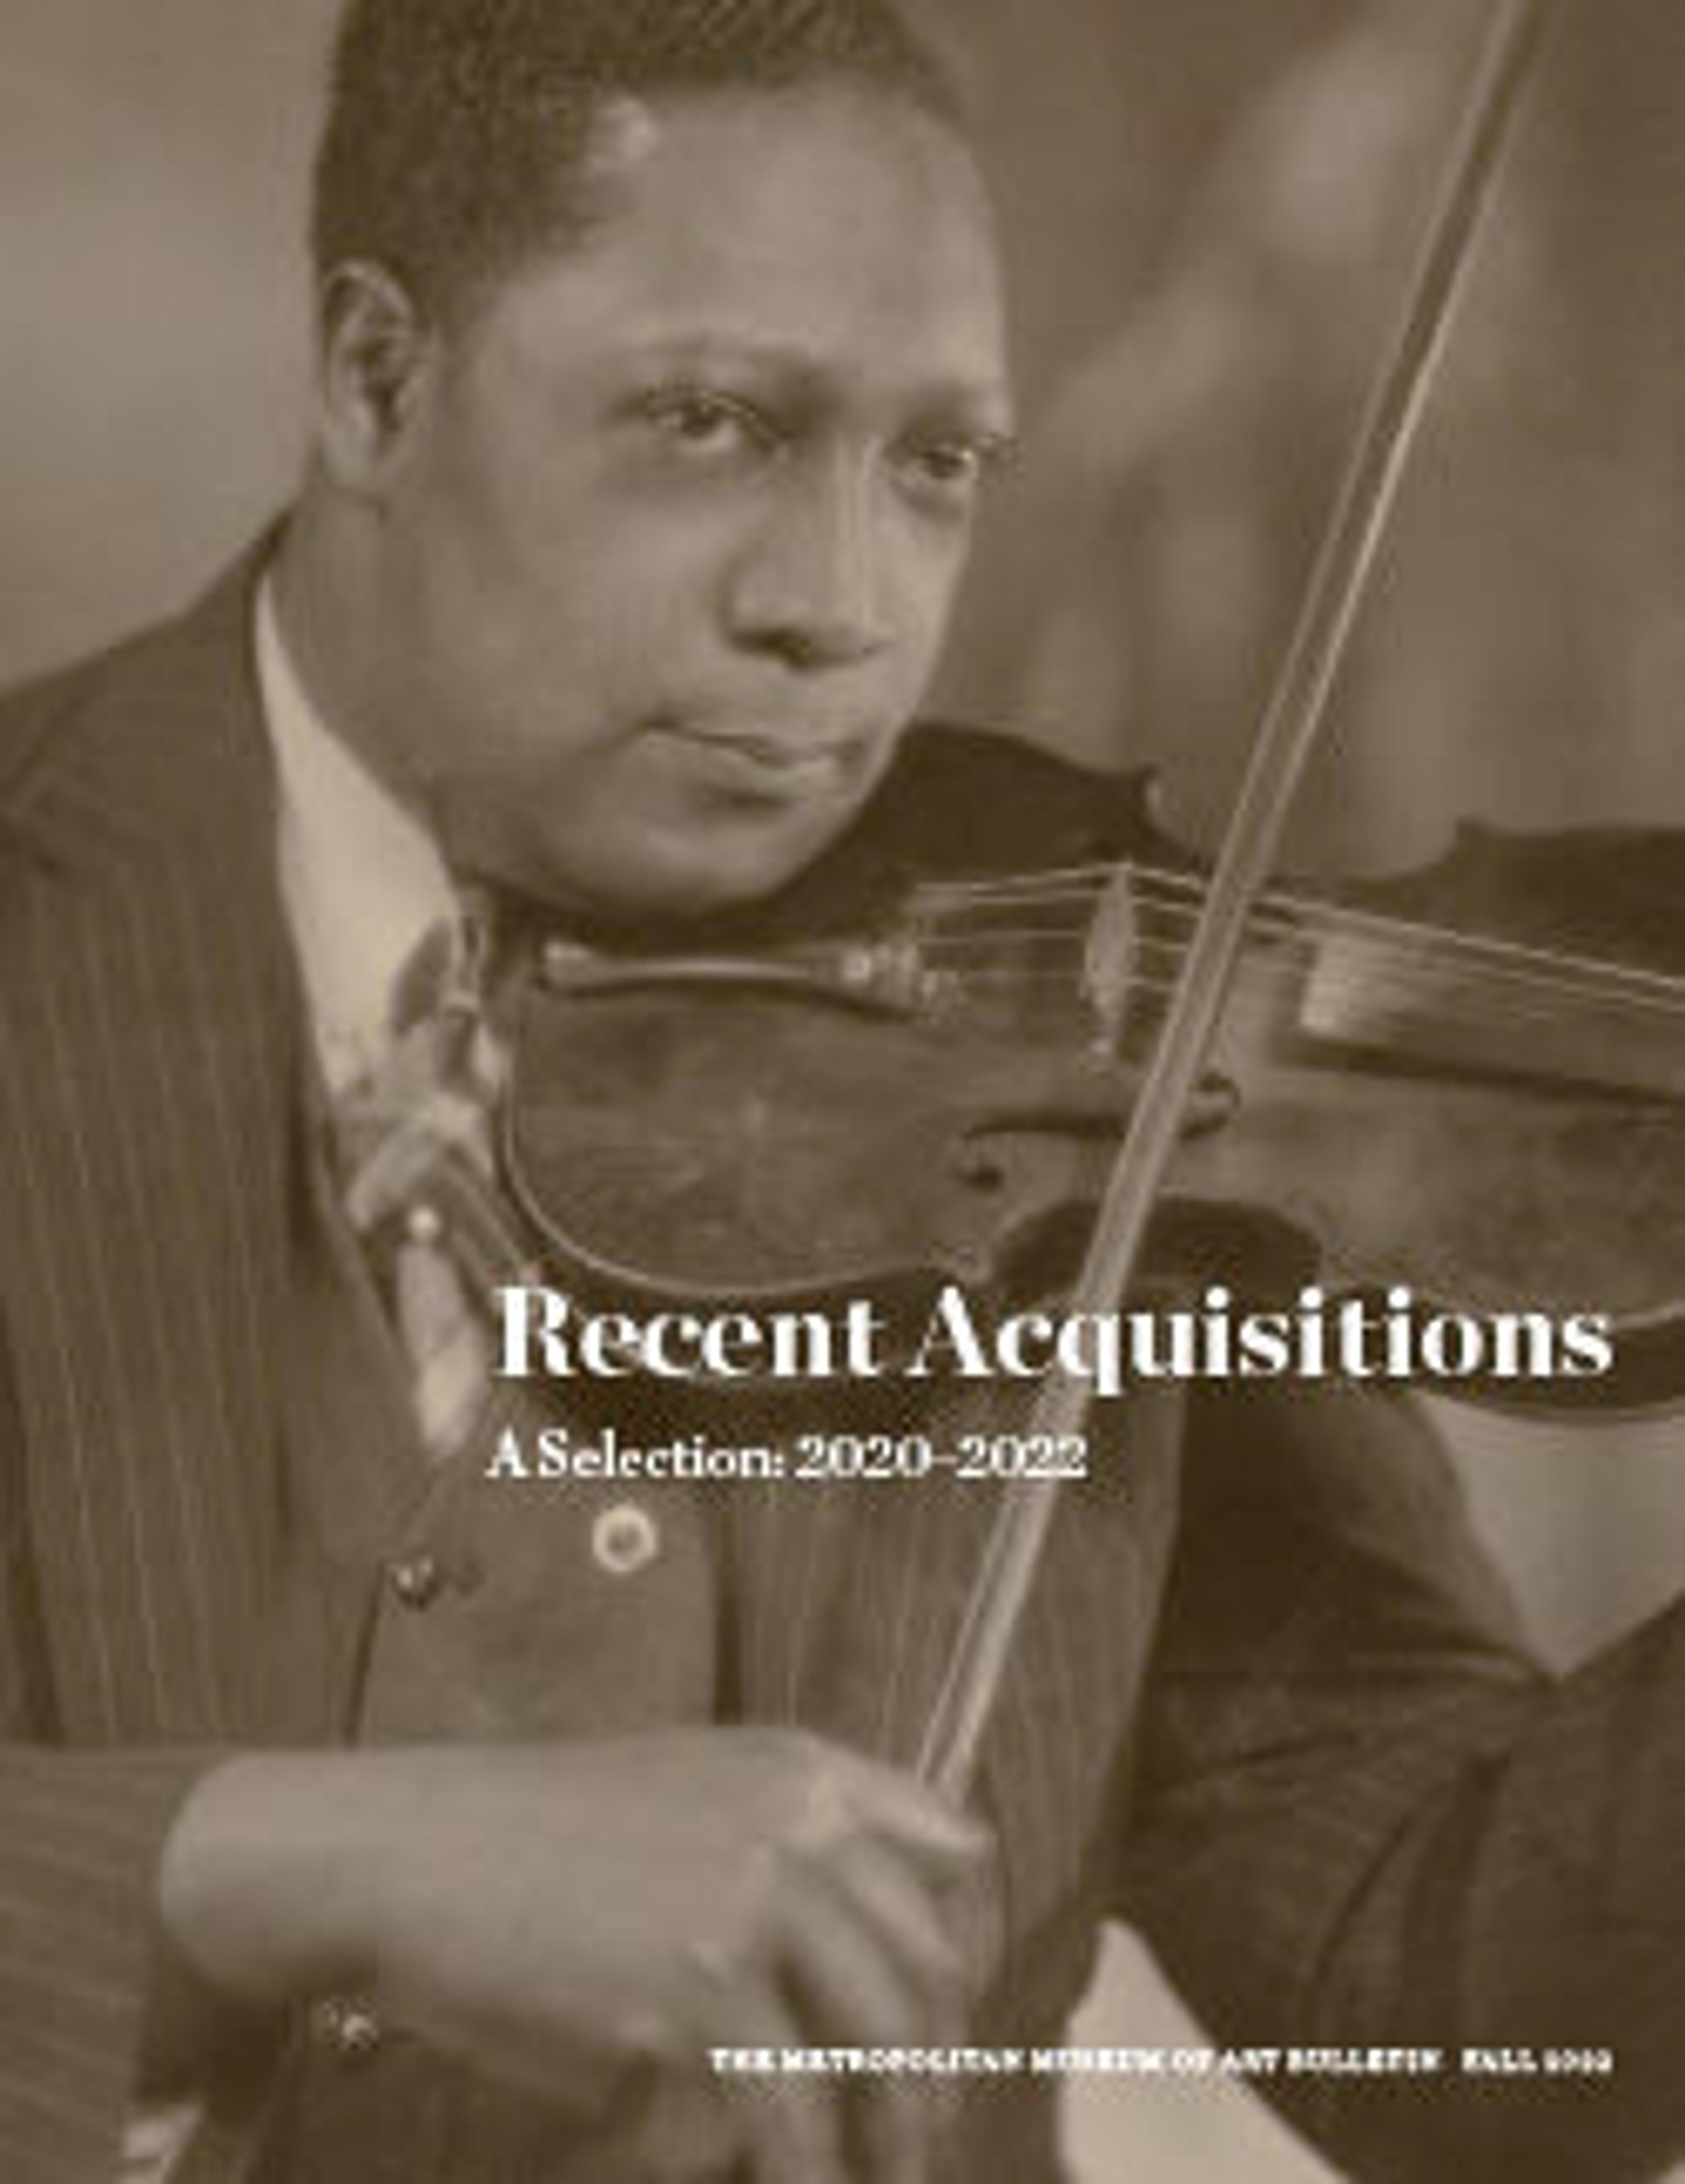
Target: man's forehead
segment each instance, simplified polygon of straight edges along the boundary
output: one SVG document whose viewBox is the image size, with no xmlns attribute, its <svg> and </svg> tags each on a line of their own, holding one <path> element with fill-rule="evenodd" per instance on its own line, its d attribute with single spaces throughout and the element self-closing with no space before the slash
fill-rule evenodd
<svg viewBox="0 0 1685 2184">
<path fill-rule="evenodd" d="M 602 341 L 627 356 L 734 363 L 812 379 L 850 368 L 915 381 L 930 399 L 1000 411 L 1008 405 L 1000 274 L 991 213 L 969 154 L 957 136 L 901 98 L 826 85 L 784 92 L 749 91 L 605 103 L 590 157 L 591 216 L 586 233 L 531 273 L 536 317 L 543 314 L 547 288 L 559 315 L 572 308 Z"/>
</svg>

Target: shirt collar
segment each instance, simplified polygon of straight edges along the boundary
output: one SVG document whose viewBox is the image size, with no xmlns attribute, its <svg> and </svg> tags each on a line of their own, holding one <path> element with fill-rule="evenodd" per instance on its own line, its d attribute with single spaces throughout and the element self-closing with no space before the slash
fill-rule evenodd
<svg viewBox="0 0 1685 2184">
<path fill-rule="evenodd" d="M 338 1095 L 376 1066 L 390 1044 L 392 1000 L 401 972 L 430 930 L 458 915 L 451 876 L 431 836 L 321 719 L 298 675 L 279 627 L 270 579 L 264 579 L 257 595 L 255 641 L 259 693 L 279 775 L 278 861 L 282 899 L 298 959 L 328 1091 Z"/>
</svg>

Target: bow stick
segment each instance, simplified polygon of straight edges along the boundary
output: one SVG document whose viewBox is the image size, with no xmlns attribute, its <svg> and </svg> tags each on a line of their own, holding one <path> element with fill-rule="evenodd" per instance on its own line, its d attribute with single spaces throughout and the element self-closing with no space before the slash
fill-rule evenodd
<svg viewBox="0 0 1685 2184">
<path fill-rule="evenodd" d="M 1504 147 L 1543 39 L 1549 0 L 1508 0 L 1488 38 L 1440 201 L 1431 220 L 1399 329 L 1383 363 L 1219 854 L 1177 993 L 1164 1022 L 1069 1302 L 1073 1313 L 1105 1312 L 1128 1291 L 1188 1105 L 1221 1018 L 1254 905 L 1272 868 L 1294 794 L 1315 746 L 1443 349 L 1483 214 L 1494 192 Z M 920 1777 L 958 1802 L 965 1798 L 1056 1510 L 1057 1482 L 1015 1478 L 1005 1484 L 916 1763 Z M 1091 1399 L 1076 1379 L 1054 1376 L 1041 1385 L 1029 1431 L 1060 1439 L 1082 1429 Z"/>
</svg>

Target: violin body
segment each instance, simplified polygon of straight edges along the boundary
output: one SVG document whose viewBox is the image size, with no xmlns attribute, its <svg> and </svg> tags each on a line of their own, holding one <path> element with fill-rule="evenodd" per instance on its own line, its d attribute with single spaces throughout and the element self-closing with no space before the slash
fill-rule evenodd
<svg viewBox="0 0 1685 2184">
<path fill-rule="evenodd" d="M 1157 827 L 1145 777 L 1099 777 L 1001 739 L 926 729 L 831 855 L 761 912 L 588 948 L 553 938 L 523 1002 L 508 1142 L 510 1177 L 546 1239 L 556 1279 L 593 1299 L 756 1308 L 857 1296 L 915 1316 L 944 1280 L 1002 1305 L 1068 1281 L 1162 1015 L 1198 888 L 1195 862 Z M 1244 962 L 1152 1230 L 1143 1284 L 1220 1281 L 1257 1301 L 1289 1298 L 1307 1282 L 1351 1295 L 1405 1285 L 1425 1310 L 1607 1314 L 1614 1326 L 1615 1369 L 1596 1379 L 1447 1384 L 1446 1391 L 1503 1402 L 1638 1409 L 1685 1393 L 1685 837 L 1617 828 L 1525 839 L 1471 826 L 1435 866 L 1383 880 L 1272 900 Z"/>
</svg>

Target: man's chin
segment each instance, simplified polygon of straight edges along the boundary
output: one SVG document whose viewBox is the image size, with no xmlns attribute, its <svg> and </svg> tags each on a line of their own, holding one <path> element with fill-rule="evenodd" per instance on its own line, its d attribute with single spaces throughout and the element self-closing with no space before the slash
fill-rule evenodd
<svg viewBox="0 0 1685 2184">
<path fill-rule="evenodd" d="M 600 926 L 706 917 L 749 905 L 774 894 L 819 855 L 852 816 L 852 809 L 840 815 L 814 815 L 809 823 L 752 826 L 715 827 L 678 835 L 642 834 L 620 842 L 606 833 L 590 844 L 539 844 L 519 859 L 478 860 L 482 876 L 511 886 L 565 918 Z"/>
</svg>

